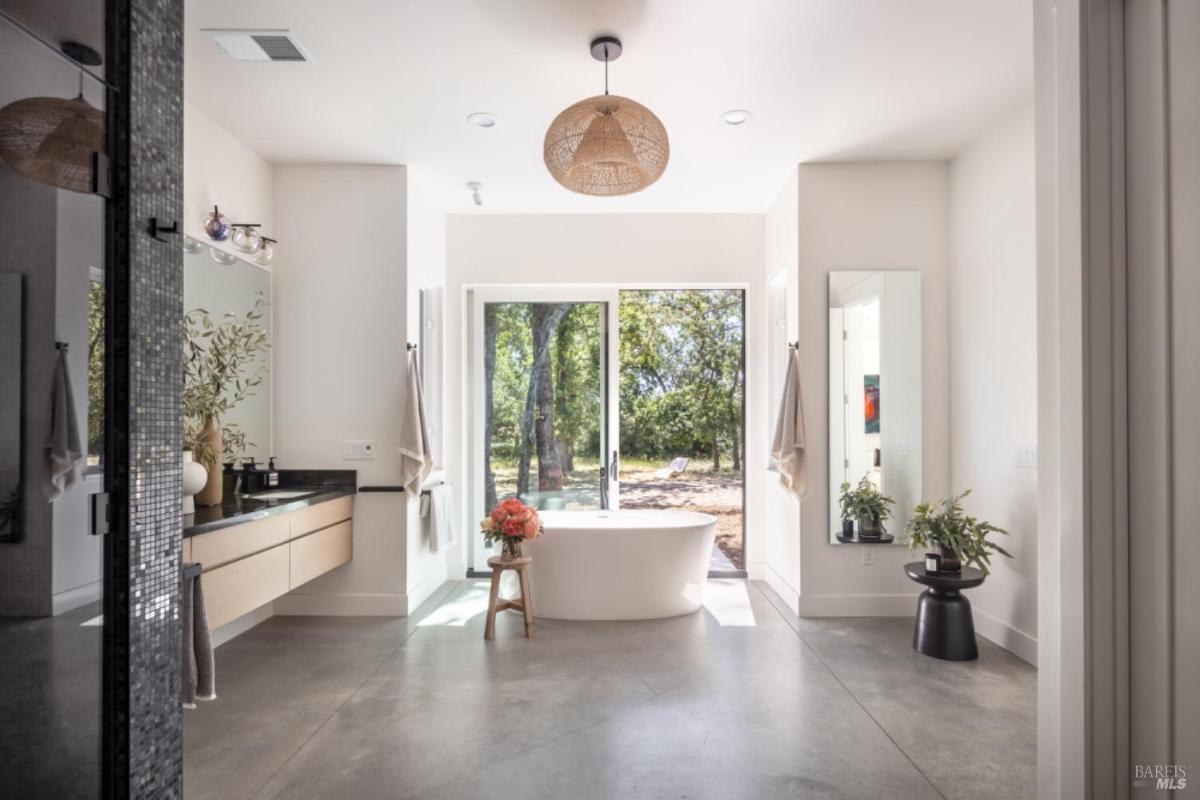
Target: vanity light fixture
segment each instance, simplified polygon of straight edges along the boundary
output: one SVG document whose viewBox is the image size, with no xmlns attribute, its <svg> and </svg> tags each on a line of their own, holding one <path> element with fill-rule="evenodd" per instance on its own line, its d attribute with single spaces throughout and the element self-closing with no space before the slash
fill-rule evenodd
<svg viewBox="0 0 1200 800">
<path fill-rule="evenodd" d="M 721 120 L 730 126 L 739 126 L 745 124 L 752 118 L 752 114 L 748 110 L 740 109 L 733 109 L 723 112 L 720 116 Z"/>
<path fill-rule="evenodd" d="M 498 118 L 493 114 L 486 112 L 473 112 L 467 116 L 467 121 L 478 127 L 487 129 L 496 126 L 498 122 Z"/>
<path fill-rule="evenodd" d="M 582 100 L 562 111 L 551 123 L 544 140 L 544 163 L 554 179 L 569 190 L 583 194 L 607 196 L 631 194 L 652 185 L 662 176 L 669 159 L 669 140 L 663 123 L 646 107 L 628 98 L 608 94 L 608 63 L 620 57 L 623 47 L 616 37 L 606 36 L 592 40 L 590 47 L 592 57 L 605 63 L 605 94 Z"/>
<path fill-rule="evenodd" d="M 199 241 L 189 236 L 184 235 L 183 239 L 182 248 L 184 253 L 191 255 L 199 254 L 203 248 L 203 244 Z"/>
</svg>

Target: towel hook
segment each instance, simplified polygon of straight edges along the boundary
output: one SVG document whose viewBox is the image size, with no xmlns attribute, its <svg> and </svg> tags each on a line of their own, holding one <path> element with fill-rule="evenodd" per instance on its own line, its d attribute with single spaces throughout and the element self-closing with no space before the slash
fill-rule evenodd
<svg viewBox="0 0 1200 800">
<path fill-rule="evenodd" d="M 798 350 L 799 346 L 799 341 L 793 342 L 788 342 L 788 349 L 794 350 Z"/>
<path fill-rule="evenodd" d="M 418 349 L 418 345 L 411 343 L 406 343 L 406 350 L 411 352 Z"/>
<path fill-rule="evenodd" d="M 57 341 L 55 343 L 56 349 L 61 350 L 65 350 L 69 348 L 69 342 Z"/>
</svg>

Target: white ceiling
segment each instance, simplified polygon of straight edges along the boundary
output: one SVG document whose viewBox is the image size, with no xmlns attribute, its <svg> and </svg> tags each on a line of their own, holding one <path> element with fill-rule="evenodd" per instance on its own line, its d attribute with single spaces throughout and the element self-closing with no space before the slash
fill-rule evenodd
<svg viewBox="0 0 1200 800">
<path fill-rule="evenodd" d="M 270 161 L 405 164 L 439 192 L 450 211 L 474 211 L 465 182 L 482 181 L 486 212 L 661 211 L 764 211 L 794 164 L 811 161 L 949 158 L 1005 114 L 1030 100 L 1032 92 L 1032 3 L 1027 0 L 342 0 L 186 0 L 186 98 Z M 567 105 L 603 90 L 603 67 L 587 52 L 590 38 L 609 32 L 623 39 L 626 54 L 610 67 L 611 90 L 647 105 L 662 119 L 670 136 L 671 160 L 661 181 L 641 193 L 615 199 L 573 195 L 552 180 L 541 161 L 542 140 L 549 122 Z M 200 28 L 288 28 L 314 60 L 307 64 L 232 62 Z M 734 129 L 718 121 L 720 112 L 745 107 L 755 114 L 751 123 Z M 470 111 L 492 111 L 501 123 L 488 131 L 465 123 Z"/>
</svg>

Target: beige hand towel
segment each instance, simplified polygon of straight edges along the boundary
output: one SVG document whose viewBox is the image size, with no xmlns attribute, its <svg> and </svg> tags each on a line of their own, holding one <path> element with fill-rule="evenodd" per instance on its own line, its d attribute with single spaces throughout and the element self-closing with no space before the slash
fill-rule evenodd
<svg viewBox="0 0 1200 800">
<path fill-rule="evenodd" d="M 83 455 L 72 389 L 67 366 L 67 347 L 63 345 L 57 350 L 57 361 L 52 385 L 50 429 L 44 447 L 42 485 L 44 495 L 52 501 L 60 497 L 77 479 L 77 467 L 83 459 Z"/>
<path fill-rule="evenodd" d="M 784 390 L 774 435 L 771 457 L 780 474 L 780 483 L 789 493 L 798 498 L 805 496 L 809 490 L 806 460 L 806 439 L 802 400 L 799 357 L 796 349 L 789 349 L 789 353 Z"/>
<path fill-rule="evenodd" d="M 424 406 L 423 390 L 419 368 L 419 361 L 415 350 L 408 351 L 404 407 L 402 411 L 402 420 L 399 449 L 401 457 L 401 483 L 411 496 L 418 496 L 422 483 L 433 467 L 433 457 L 430 447 L 428 426 Z"/>
</svg>

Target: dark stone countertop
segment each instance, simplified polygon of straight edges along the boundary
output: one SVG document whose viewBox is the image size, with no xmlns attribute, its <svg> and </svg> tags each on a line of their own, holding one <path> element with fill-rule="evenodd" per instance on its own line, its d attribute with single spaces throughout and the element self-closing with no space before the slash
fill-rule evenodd
<svg viewBox="0 0 1200 800">
<path fill-rule="evenodd" d="M 238 493 L 227 495 L 220 506 L 205 507 L 197 506 L 195 514 L 188 514 L 183 517 L 183 537 L 186 538 L 276 515 L 293 512 L 311 506 L 356 493 L 356 474 L 354 470 L 334 471 L 280 470 L 280 485 L 254 494 L 287 491 L 305 491 L 304 496 L 289 499 L 265 500 Z"/>
</svg>

